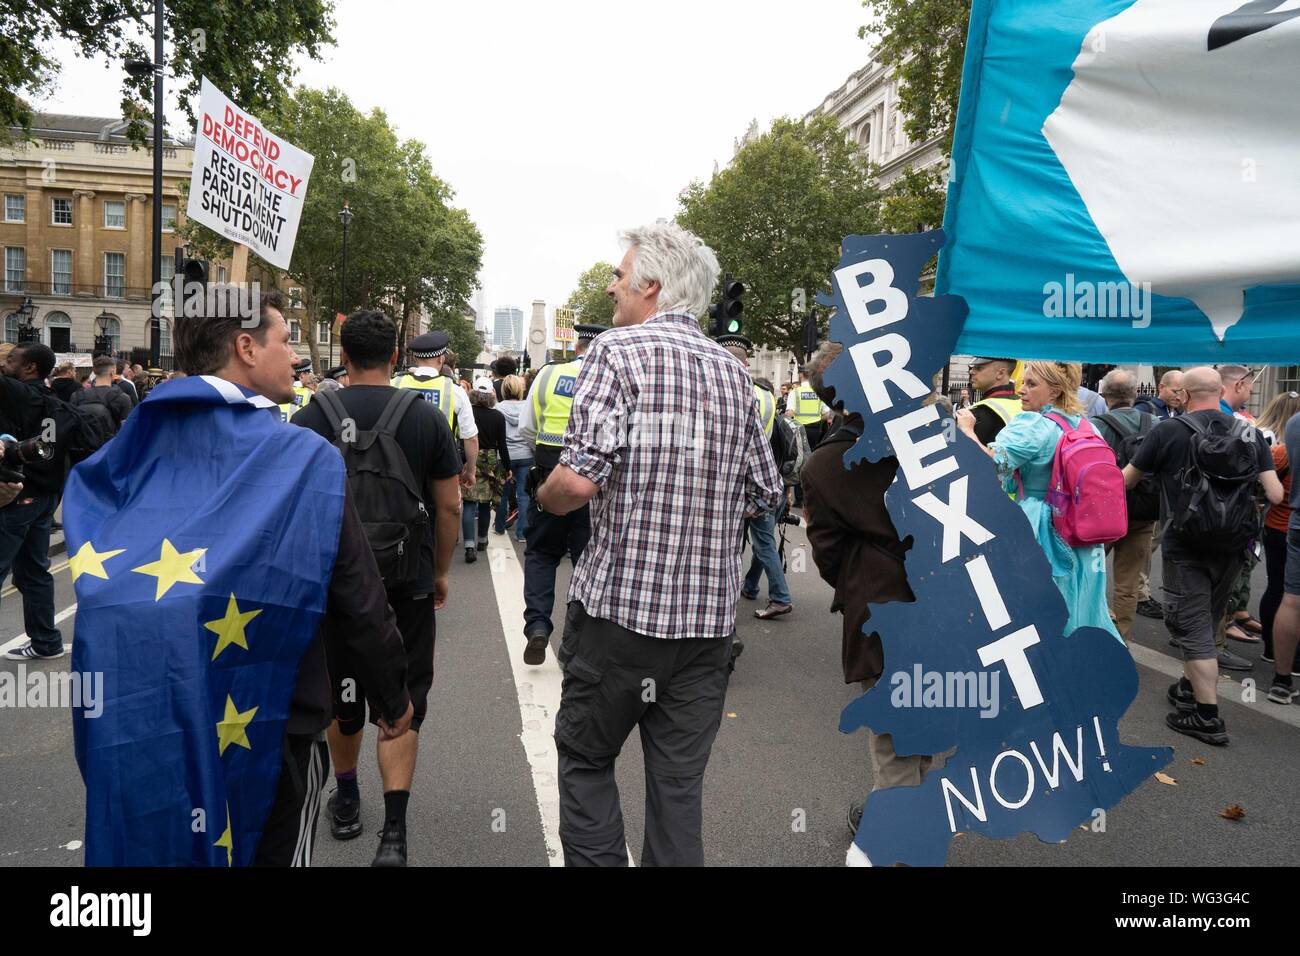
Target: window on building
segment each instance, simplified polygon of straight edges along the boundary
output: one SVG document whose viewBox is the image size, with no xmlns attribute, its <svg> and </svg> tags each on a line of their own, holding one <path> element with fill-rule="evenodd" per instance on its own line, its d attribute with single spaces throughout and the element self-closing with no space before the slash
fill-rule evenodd
<svg viewBox="0 0 1300 956">
<path fill-rule="evenodd" d="M 53 294 L 68 295 L 72 294 L 72 280 L 73 254 L 71 250 L 53 249 L 51 253 L 51 290 Z"/>
<path fill-rule="evenodd" d="M 104 204 L 104 227 L 112 229 L 126 229 L 125 202 L 106 200 Z"/>
<path fill-rule="evenodd" d="M 56 225 L 66 225 L 71 226 L 73 222 L 72 198 L 52 198 L 52 223 Z"/>
<path fill-rule="evenodd" d="M 161 314 L 172 317 L 174 301 L 172 282 L 175 272 L 175 265 L 174 258 L 164 255 L 161 261 L 161 279 L 165 287 L 160 294 L 160 302 Z"/>
<path fill-rule="evenodd" d="M 318 332 L 317 345 L 329 345 L 330 341 L 330 324 L 328 320 L 322 320 L 317 323 Z"/>
<path fill-rule="evenodd" d="M 3 339 L 5 343 L 14 344 L 18 343 L 18 318 L 16 314 L 11 313 L 5 317 L 4 330 L 4 335 Z"/>
<path fill-rule="evenodd" d="M 120 298 L 125 296 L 125 253 L 105 252 L 104 257 L 104 296 Z"/>
<path fill-rule="evenodd" d="M 24 292 L 26 281 L 26 263 L 24 247 L 5 247 L 5 292 Z"/>
<path fill-rule="evenodd" d="M 20 223 L 25 222 L 25 196 L 21 194 L 5 194 L 4 221 Z"/>
<path fill-rule="evenodd" d="M 1277 373 L 1277 391 L 1282 392 L 1289 392 L 1293 391 L 1300 392 L 1300 366 L 1279 366 Z"/>
<path fill-rule="evenodd" d="M 163 204 L 162 209 L 162 232 L 174 232 L 176 227 L 177 209 L 176 204 Z"/>
<path fill-rule="evenodd" d="M 172 326 L 170 321 L 166 318 L 160 318 L 159 322 L 160 328 L 160 357 L 165 363 L 165 368 L 172 368 L 172 359 L 173 355 L 172 342 Z"/>
<path fill-rule="evenodd" d="M 289 320 L 290 336 L 290 342 L 297 345 L 301 340 L 301 330 L 299 321 L 295 319 Z"/>
</svg>

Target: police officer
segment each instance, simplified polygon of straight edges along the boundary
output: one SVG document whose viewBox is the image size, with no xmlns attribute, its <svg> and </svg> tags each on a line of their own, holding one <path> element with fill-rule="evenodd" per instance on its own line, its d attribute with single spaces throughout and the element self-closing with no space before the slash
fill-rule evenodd
<svg viewBox="0 0 1300 956">
<path fill-rule="evenodd" d="M 556 568 L 567 550 L 575 567 L 590 536 L 589 506 L 585 505 L 566 515 L 553 515 L 539 510 L 535 493 L 526 528 L 524 633 L 527 643 L 523 659 L 527 665 L 541 665 L 544 661 L 551 631 Z M 549 363 L 540 369 L 521 410 L 519 432 L 526 443 L 535 443 L 535 464 L 528 477 L 530 494 L 536 491 L 558 463 L 577 381 L 588 345 L 607 327 L 597 324 L 576 324 L 575 360 L 559 363 Z"/>
<path fill-rule="evenodd" d="M 290 401 L 278 405 L 281 421 L 286 422 L 290 421 L 296 412 L 311 400 L 313 392 L 308 383 L 313 367 L 310 358 L 295 362 L 293 366 L 294 376 L 294 383 L 292 387 L 292 397 Z"/>
<path fill-rule="evenodd" d="M 325 378 L 332 380 L 338 383 L 340 387 L 347 387 L 349 384 L 349 380 L 347 368 L 343 364 L 326 370 L 324 374 Z"/>
<path fill-rule="evenodd" d="M 1009 421 L 1023 411 L 1013 377 L 1017 364 L 1017 360 L 1006 358 L 977 357 L 970 362 L 970 383 L 982 393 L 982 399 L 970 407 L 976 419 L 975 431 L 979 441 L 987 447 L 995 441 L 997 435 Z"/>
<path fill-rule="evenodd" d="M 787 415 L 804 428 L 810 447 L 815 449 L 824 436 L 826 426 L 822 417 L 828 410 L 809 384 L 805 374 L 798 385 L 790 391 L 787 400 Z"/>
<path fill-rule="evenodd" d="M 755 402 L 758 408 L 760 421 L 763 426 L 765 435 L 770 439 L 772 434 L 776 412 L 776 399 L 772 392 L 754 383 Z M 734 333 L 725 333 L 715 337 L 715 341 L 734 356 L 748 369 L 749 365 L 748 358 L 753 349 L 752 342 L 740 334 Z"/>
<path fill-rule="evenodd" d="M 479 441 L 477 428 L 467 394 L 451 376 L 444 374 L 450 340 L 446 331 L 436 330 L 422 334 L 409 342 L 407 352 L 414 364 L 391 380 L 392 387 L 418 389 L 423 399 L 433 404 L 446 418 L 455 436 L 462 442 L 464 463 L 461 480 L 462 487 L 472 488 L 475 483 Z"/>
</svg>

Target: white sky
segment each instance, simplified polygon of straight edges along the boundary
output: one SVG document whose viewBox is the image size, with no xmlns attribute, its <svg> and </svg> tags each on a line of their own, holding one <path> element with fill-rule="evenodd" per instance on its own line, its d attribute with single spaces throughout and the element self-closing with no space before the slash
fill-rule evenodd
<svg viewBox="0 0 1300 956">
<path fill-rule="evenodd" d="M 732 144 L 755 117 L 764 128 L 777 115 L 803 116 L 866 62 L 869 46 L 856 32 L 869 16 L 858 0 L 659 0 L 641 5 L 599 0 L 438 2 L 337 0 L 337 46 L 325 49 L 322 63 L 303 59 L 296 82 L 315 87 L 338 86 L 360 110 L 381 107 L 401 137 L 423 140 L 435 171 L 456 190 L 455 204 L 465 207 L 484 235 L 483 284 L 487 309 L 514 304 L 528 317 L 533 299 L 561 305 L 581 272 L 598 260 L 619 261 L 618 230 L 677 213 L 677 195 L 695 178 L 705 179 L 732 156 Z M 59 88 L 36 108 L 83 115 L 117 115 L 121 73 L 107 64 L 66 58 Z"/>
</svg>

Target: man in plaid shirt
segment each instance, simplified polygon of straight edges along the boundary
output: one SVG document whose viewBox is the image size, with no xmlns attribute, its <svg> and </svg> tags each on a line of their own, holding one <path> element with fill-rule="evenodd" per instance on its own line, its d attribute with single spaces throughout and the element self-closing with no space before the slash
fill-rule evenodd
<svg viewBox="0 0 1300 956">
<path fill-rule="evenodd" d="M 744 368 L 701 332 L 698 322 L 720 272 L 715 255 L 699 239 L 672 223 L 661 222 L 623 234 L 627 251 L 607 291 L 615 301 L 614 327 L 593 342 L 580 373 L 559 464 L 537 495 L 540 508 L 560 515 L 591 501 L 591 539 L 571 577 L 569 610 L 558 658 L 564 668 L 561 706 L 556 718 L 561 803 L 560 832 L 567 865 L 627 865 L 626 844 L 613 762 L 633 727 L 640 727 L 648 792 L 642 865 L 702 865 L 702 779 L 723 710 L 733 640 L 744 520 L 776 508 L 782 484 L 756 411 L 752 383 Z"/>
</svg>

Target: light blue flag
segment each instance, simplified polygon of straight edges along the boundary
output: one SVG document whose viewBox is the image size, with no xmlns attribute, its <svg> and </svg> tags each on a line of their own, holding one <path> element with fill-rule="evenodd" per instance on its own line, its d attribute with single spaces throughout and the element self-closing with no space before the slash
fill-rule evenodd
<svg viewBox="0 0 1300 956">
<path fill-rule="evenodd" d="M 1162 364 L 1300 362 L 1300 84 L 1300 8 L 1275 0 L 974 0 L 944 225 L 950 243 L 938 261 L 937 292 L 961 294 L 971 309 L 957 348 L 961 353 L 1096 362 Z"/>
</svg>

